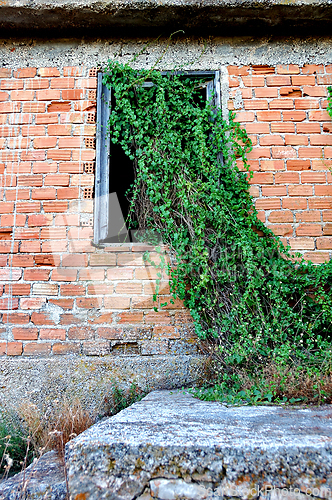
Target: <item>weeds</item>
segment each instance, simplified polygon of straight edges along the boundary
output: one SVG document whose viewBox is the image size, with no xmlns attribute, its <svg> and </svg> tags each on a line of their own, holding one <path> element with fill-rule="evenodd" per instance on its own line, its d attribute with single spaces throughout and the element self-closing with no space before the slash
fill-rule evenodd
<svg viewBox="0 0 332 500">
<path fill-rule="evenodd" d="M 310 404 L 319 405 L 332 403 L 332 376 L 328 374 L 322 374 L 314 370 L 308 370 L 308 368 L 300 365 L 279 365 L 275 363 L 271 363 L 255 373 L 249 373 L 245 370 L 239 370 L 231 375 L 223 374 L 215 385 L 211 387 L 206 386 L 199 389 L 195 388 L 190 391 L 194 396 L 200 399 L 210 401 L 215 400 L 231 404 L 247 404 L 251 405 L 272 404 Z"/>
</svg>

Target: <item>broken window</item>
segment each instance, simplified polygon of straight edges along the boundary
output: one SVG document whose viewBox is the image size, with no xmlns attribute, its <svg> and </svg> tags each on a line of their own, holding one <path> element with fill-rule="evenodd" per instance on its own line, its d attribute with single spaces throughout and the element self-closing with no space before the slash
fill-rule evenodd
<svg viewBox="0 0 332 500">
<path fill-rule="evenodd" d="M 119 144 L 113 144 L 107 134 L 107 129 L 110 112 L 110 106 L 114 106 L 112 91 L 103 82 L 103 73 L 99 72 L 98 76 L 97 97 L 97 125 L 96 148 L 95 189 L 94 218 L 94 244 L 104 244 L 124 242 L 135 242 L 135 231 L 129 231 L 126 225 L 130 202 L 127 198 L 127 193 L 135 179 L 133 163 L 124 152 Z M 219 71 L 192 71 L 183 73 L 187 77 L 199 79 L 200 94 L 204 99 L 212 101 L 215 106 L 220 107 L 220 80 Z M 147 87 L 153 84 L 147 81 L 142 85 Z"/>
</svg>

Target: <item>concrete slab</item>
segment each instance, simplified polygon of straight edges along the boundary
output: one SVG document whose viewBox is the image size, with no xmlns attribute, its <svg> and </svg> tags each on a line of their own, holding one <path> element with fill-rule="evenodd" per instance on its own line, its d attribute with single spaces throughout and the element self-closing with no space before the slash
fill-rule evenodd
<svg viewBox="0 0 332 500">
<path fill-rule="evenodd" d="M 112 417 L 90 428 L 67 445 L 66 460 L 68 468 L 69 486 L 72 499 L 83 498 L 87 500 L 113 499 L 132 500 L 142 495 L 142 499 L 157 498 L 163 500 L 235 497 L 244 499 L 261 498 L 281 498 L 284 487 L 288 499 L 301 497 L 306 494 L 322 498 L 332 498 L 332 407 L 303 409 L 271 406 L 249 407 L 226 407 L 219 403 L 199 401 L 188 394 L 176 391 L 154 391 L 141 401 Z"/>
<path fill-rule="evenodd" d="M 97 29 L 100 35 L 100 29 L 107 31 L 112 28 L 112 36 L 116 28 L 123 37 L 125 28 L 130 36 L 134 31 L 146 34 L 152 30 L 159 34 L 164 28 L 170 33 L 180 29 L 188 33 L 205 34 L 231 32 L 233 27 L 240 27 L 256 34 L 257 29 L 271 30 L 275 27 L 282 27 L 284 35 L 285 28 L 291 29 L 295 27 L 316 27 L 316 31 L 328 30 L 327 23 L 331 25 L 332 15 L 332 6 L 330 0 L 211 0 L 49 0 L 2 0 L 0 4 L 0 28 L 10 30 L 17 29 L 36 30 L 67 30 L 72 37 L 72 30 L 79 28 L 85 30 Z"/>
</svg>

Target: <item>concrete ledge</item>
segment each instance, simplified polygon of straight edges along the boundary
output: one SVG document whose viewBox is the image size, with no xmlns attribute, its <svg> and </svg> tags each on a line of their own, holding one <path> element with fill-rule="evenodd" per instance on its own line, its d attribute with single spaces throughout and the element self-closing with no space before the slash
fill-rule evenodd
<svg viewBox="0 0 332 500">
<path fill-rule="evenodd" d="M 117 30 L 124 36 L 123 28 L 130 28 L 130 35 L 135 31 L 146 34 L 150 31 L 155 31 L 160 34 L 160 30 L 167 30 L 167 35 L 181 28 L 186 34 L 195 32 L 200 35 L 214 32 L 224 36 L 226 31 L 234 34 L 232 27 L 241 27 L 254 32 L 258 29 L 287 28 L 316 26 L 319 33 L 327 29 L 332 21 L 332 4 L 331 0 L 213 0 L 53 0 L 32 0 L 28 2 L 24 0 L 3 0 L 0 5 L 0 25 L 1 29 L 38 30 L 47 29 L 63 31 L 77 29 L 105 29 L 109 34 L 109 29 Z M 244 34 L 240 31 L 237 35 Z"/>
<path fill-rule="evenodd" d="M 178 498 L 195 500 L 234 497 L 251 500 L 255 498 L 276 500 L 284 498 L 288 500 L 304 499 L 306 494 L 321 498 L 332 498 L 332 409 L 328 407 L 321 409 L 303 409 L 279 407 L 227 407 L 215 402 L 202 402 L 180 392 L 157 391 L 151 393 L 147 397 L 113 417 L 95 425 L 72 441 L 67 445 L 66 458 L 71 498 L 126 500 L 174 500 Z"/>
<path fill-rule="evenodd" d="M 35 403 L 41 408 L 45 408 L 56 399 L 60 400 L 64 397 L 68 399 L 79 398 L 87 409 L 102 412 L 107 398 L 115 383 L 118 388 L 127 389 L 133 382 L 140 388 L 147 391 L 155 389 L 187 386 L 199 379 L 202 365 L 204 361 L 204 356 L 175 355 L 171 356 L 64 356 L 49 358 L 2 358 L 0 364 L 0 407 L 14 408 L 25 400 Z"/>
</svg>

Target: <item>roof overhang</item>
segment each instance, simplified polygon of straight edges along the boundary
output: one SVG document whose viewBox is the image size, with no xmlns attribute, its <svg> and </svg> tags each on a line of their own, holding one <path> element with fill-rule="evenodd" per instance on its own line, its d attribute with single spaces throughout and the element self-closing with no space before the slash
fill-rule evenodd
<svg viewBox="0 0 332 500">
<path fill-rule="evenodd" d="M 159 34 L 169 34 L 177 30 L 183 30 L 187 34 L 203 35 L 210 34 L 222 36 L 252 34 L 258 36 L 263 33 L 291 34 L 294 29 L 309 34 L 331 33 L 332 21 L 332 0 L 162 0 L 0 0 L 0 26 L 1 30 L 38 31 L 52 31 L 70 34 L 78 30 L 89 36 L 92 31 L 110 35 L 116 34 L 123 36 Z"/>
</svg>

